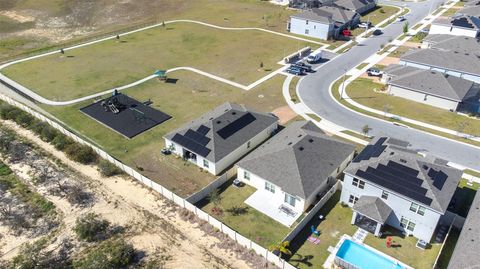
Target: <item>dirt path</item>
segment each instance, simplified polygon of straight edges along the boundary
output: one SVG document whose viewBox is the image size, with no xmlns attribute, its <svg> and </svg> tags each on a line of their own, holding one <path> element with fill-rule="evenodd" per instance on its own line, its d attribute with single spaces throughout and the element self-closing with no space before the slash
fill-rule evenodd
<svg viewBox="0 0 480 269">
<path fill-rule="evenodd" d="M 77 172 L 90 179 L 96 185 L 94 190 L 107 194 L 111 200 L 106 203 L 114 202 L 116 210 L 109 212 L 100 209 L 106 204 L 101 204 L 93 206 L 105 213 L 110 221 L 117 223 L 122 223 L 136 219 L 142 220 L 146 219 L 150 228 L 130 239 L 136 247 L 150 253 L 166 248 L 172 257 L 165 264 L 166 268 L 250 268 L 246 261 L 241 260 L 231 251 L 218 247 L 216 243 L 221 243 L 219 239 L 208 235 L 198 228 L 198 224 L 189 222 L 181 218 L 166 201 L 157 194 L 127 177 L 114 177 L 108 178 L 102 177 L 95 167 L 76 163 L 67 158 L 65 154 L 57 150 L 51 145 L 43 141 L 30 131 L 22 128 L 14 123 L 7 121 L 1 121 L 4 125 L 30 140 Z M 72 212 L 76 212 L 62 203 L 54 201 L 59 208 L 66 214 L 67 223 L 72 224 L 74 219 Z M 171 234 L 180 231 L 173 241 Z M 137 217 L 143 213 L 144 218 Z M 141 222 L 133 225 L 142 225 Z"/>
</svg>

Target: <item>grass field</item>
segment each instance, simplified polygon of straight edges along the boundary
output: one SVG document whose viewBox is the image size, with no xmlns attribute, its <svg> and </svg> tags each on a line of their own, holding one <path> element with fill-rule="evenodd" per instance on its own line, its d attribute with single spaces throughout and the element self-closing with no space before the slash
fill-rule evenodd
<svg viewBox="0 0 480 269">
<path fill-rule="evenodd" d="M 385 109 L 388 105 L 390 109 L 390 113 L 417 120 L 423 122 L 435 125 L 454 130 L 457 130 L 462 123 L 467 123 L 463 131 L 463 132 L 474 135 L 480 135 L 480 120 L 470 118 L 445 110 L 431 106 L 422 104 L 398 97 L 392 96 L 382 93 L 375 92 L 373 89 L 380 89 L 386 86 L 382 84 L 375 83 L 368 79 L 359 78 L 348 85 L 346 90 L 349 97 L 360 104 L 382 111 L 386 110 Z"/>
<path fill-rule="evenodd" d="M 151 75 L 156 69 L 168 69 L 181 66 L 189 66 L 247 85 L 269 73 L 263 70 L 271 70 L 280 67 L 275 63 L 282 59 L 285 55 L 311 44 L 271 34 L 253 30 L 249 31 L 226 31 L 191 23 L 175 23 L 125 36 L 119 40 L 111 40 L 69 51 L 62 55 L 60 53 L 13 65 L 2 70 L 3 73 L 47 98 L 55 100 L 68 100 L 84 96 L 127 84 Z M 260 69 L 261 62 L 265 68 Z"/>
<path fill-rule="evenodd" d="M 128 165 L 143 169 L 143 174 L 184 196 L 196 191 L 212 178 L 205 173 L 197 173 L 193 164 L 190 170 L 183 171 L 183 162 L 178 162 L 173 158 L 174 164 L 160 155 L 160 151 L 164 146 L 163 135 L 200 116 L 207 111 L 227 101 L 243 104 L 250 108 L 260 111 L 269 112 L 279 107 L 286 105 L 281 90 L 285 76 L 278 75 L 249 91 L 244 91 L 199 75 L 184 71 L 174 72 L 171 77 L 179 80 L 175 84 L 152 80 L 133 88 L 124 91 L 124 93 L 140 101 L 151 99 L 152 106 L 174 117 L 166 122 L 132 139 L 127 139 L 93 120 L 78 111 L 78 109 L 90 103 L 89 101 L 70 106 L 53 107 L 44 105 L 43 108 L 55 116 L 79 134 L 85 137 Z"/>
</svg>

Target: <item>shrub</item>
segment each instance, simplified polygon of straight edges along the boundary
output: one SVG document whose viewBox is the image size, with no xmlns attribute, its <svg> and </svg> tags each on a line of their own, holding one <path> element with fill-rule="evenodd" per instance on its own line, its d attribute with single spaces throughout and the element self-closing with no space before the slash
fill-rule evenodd
<svg viewBox="0 0 480 269">
<path fill-rule="evenodd" d="M 67 146 L 68 146 L 74 143 L 74 141 L 66 136 L 60 133 L 59 132 L 52 141 L 51 143 L 53 144 L 56 149 L 61 150 L 65 150 Z"/>
<path fill-rule="evenodd" d="M 110 162 L 106 160 L 101 160 L 98 165 L 100 172 L 102 175 L 108 177 L 120 174 L 122 171 L 116 166 Z"/>
<path fill-rule="evenodd" d="M 84 164 L 89 164 L 94 162 L 97 160 L 97 156 L 95 152 L 89 147 L 85 145 L 82 145 L 77 143 L 73 143 L 73 144 L 68 145 L 65 149 L 67 156 L 71 159 L 77 162 Z"/>
<path fill-rule="evenodd" d="M 59 133 L 56 129 L 51 126 L 47 124 L 48 125 L 45 125 L 39 134 L 42 140 L 46 141 L 47 142 L 51 142 Z"/>
<path fill-rule="evenodd" d="M 19 114 L 15 119 L 16 122 L 23 127 L 27 127 L 30 126 L 35 119 L 34 120 L 33 116 L 32 116 L 25 112 L 23 112 Z"/>
<path fill-rule="evenodd" d="M 100 269 L 124 268 L 133 263 L 134 260 L 135 250 L 132 245 L 127 243 L 122 239 L 119 239 L 111 241 L 106 241 L 102 243 L 97 247 L 88 252 L 83 258 L 77 260 L 73 262 L 74 268 L 81 269 L 89 269 L 93 268 Z"/>
<path fill-rule="evenodd" d="M 48 124 L 44 122 L 39 121 L 35 121 L 31 126 L 30 124 L 30 130 L 31 130 L 35 133 L 39 135 L 41 134 L 42 130 L 48 126 Z"/>
<path fill-rule="evenodd" d="M 100 218 L 100 216 L 94 213 L 88 213 L 84 215 L 77 218 L 76 223 L 74 230 L 77 235 L 80 239 L 85 240 L 89 242 L 104 238 L 106 234 L 110 224 L 107 220 Z"/>
<path fill-rule="evenodd" d="M 0 117 L 3 119 L 8 119 L 7 116 L 10 112 L 11 111 L 15 109 L 16 108 L 8 104 L 4 103 L 3 103 L 1 104 L 0 105 Z"/>
</svg>

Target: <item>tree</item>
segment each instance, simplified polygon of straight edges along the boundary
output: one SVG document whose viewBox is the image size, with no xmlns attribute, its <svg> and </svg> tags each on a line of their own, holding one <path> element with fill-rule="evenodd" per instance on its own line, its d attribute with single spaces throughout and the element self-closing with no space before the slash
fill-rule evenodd
<svg viewBox="0 0 480 269">
<path fill-rule="evenodd" d="M 74 230 L 78 237 L 89 242 L 94 241 L 102 237 L 104 237 L 109 227 L 110 223 L 106 220 L 102 218 L 98 215 L 91 212 L 77 218 L 76 223 Z"/>
<path fill-rule="evenodd" d="M 408 33 L 409 29 L 409 22 L 408 21 L 404 23 L 403 28 L 403 33 L 406 34 Z"/>
<path fill-rule="evenodd" d="M 371 129 L 368 125 L 364 125 L 362 128 L 362 133 L 366 136 L 368 136 L 368 134 Z"/>
<path fill-rule="evenodd" d="M 217 213 L 221 212 L 220 211 L 219 205 L 222 199 L 220 195 L 219 189 L 213 189 L 208 195 L 208 199 L 212 204 L 213 202 L 214 207 L 212 208 L 212 212 Z"/>
<path fill-rule="evenodd" d="M 291 255 L 292 254 L 290 250 L 288 248 L 290 244 L 290 242 L 289 241 L 285 241 L 279 244 L 271 245 L 269 248 L 270 251 L 278 251 L 279 253 L 279 258 L 281 259 L 283 254 L 287 255 Z"/>
<path fill-rule="evenodd" d="M 98 164 L 98 167 L 100 172 L 103 176 L 108 177 L 114 176 L 120 174 L 122 171 L 116 166 L 110 162 L 106 160 L 102 159 Z"/>
</svg>

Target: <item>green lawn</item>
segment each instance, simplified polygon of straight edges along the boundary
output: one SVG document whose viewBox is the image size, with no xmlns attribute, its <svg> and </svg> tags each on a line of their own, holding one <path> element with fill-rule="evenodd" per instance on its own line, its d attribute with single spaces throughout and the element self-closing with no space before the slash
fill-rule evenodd
<svg viewBox="0 0 480 269">
<path fill-rule="evenodd" d="M 400 10 L 400 8 L 391 6 L 384 6 L 378 5 L 375 10 L 361 16 L 361 21 L 369 21 L 374 25 L 376 25 L 388 18 L 396 13 Z M 387 25 L 383 26 L 384 27 Z"/>
<path fill-rule="evenodd" d="M 405 46 L 400 46 L 388 55 L 390 57 L 394 57 L 399 58 L 406 52 L 412 49 L 411 47 Z"/>
<path fill-rule="evenodd" d="M 268 74 L 265 70 L 271 70 L 279 68 L 276 63 L 286 55 L 310 44 L 268 33 L 253 30 L 249 31 L 231 31 L 221 30 L 191 23 L 175 23 L 162 27 L 158 27 L 122 37 L 120 41 L 116 40 L 111 40 L 69 51 L 64 56 L 60 53 L 17 64 L 2 70 L 3 73 L 47 98 L 55 100 L 69 100 L 128 84 L 148 76 L 158 69 L 167 69 L 183 66 L 189 66 L 247 85 Z M 260 69 L 261 62 L 265 68 Z"/>
<path fill-rule="evenodd" d="M 438 260 L 436 269 L 447 269 L 448 267 L 449 262 L 454 251 L 455 247 L 456 244 L 460 235 L 460 231 L 458 229 L 452 228 L 444 244 L 444 246 Z"/>
<path fill-rule="evenodd" d="M 221 189 L 221 199 L 218 207 L 222 209 L 223 213 L 220 215 L 216 215 L 212 213 L 213 203 L 209 203 L 208 198 L 200 201 L 198 205 L 201 209 L 210 214 L 244 236 L 254 241 L 267 249 L 270 245 L 280 243 L 283 239 L 291 230 L 285 226 L 279 223 L 267 216 L 244 203 L 244 201 L 256 191 L 256 189 L 247 185 L 239 188 L 232 186 L 231 181 Z M 235 207 L 238 212 L 236 213 L 231 212 Z"/>
<path fill-rule="evenodd" d="M 296 90 L 297 85 L 300 79 L 300 77 L 296 76 L 294 77 L 293 77 L 289 86 L 289 92 L 292 103 L 293 102 L 296 104 L 300 102 L 300 99 L 297 95 Z"/>
<path fill-rule="evenodd" d="M 286 106 L 281 90 L 285 76 L 278 75 L 249 91 L 244 91 L 216 81 L 185 71 L 171 73 L 170 77 L 177 79 L 176 83 L 166 83 L 152 80 L 123 92 L 141 101 L 152 99 L 152 106 L 172 116 L 171 119 L 131 139 L 127 139 L 84 115 L 79 109 L 93 102 L 89 101 L 69 106 L 41 106 L 55 116 L 77 133 L 93 142 L 126 164 L 139 170 L 143 175 L 147 176 L 180 195 L 185 196 L 197 191 L 213 178 L 205 172 L 199 173 L 197 166 L 189 165 L 185 170 L 183 161 L 165 158 L 159 152 L 165 146 L 162 138 L 165 134 L 198 117 L 209 110 L 227 101 L 238 103 L 259 111 L 270 112 L 279 107 Z"/>
<path fill-rule="evenodd" d="M 480 120 L 473 119 L 463 116 L 441 109 L 419 103 L 402 98 L 392 96 L 382 93 L 375 92 L 374 89 L 378 90 L 386 87 L 385 85 L 372 82 L 371 80 L 363 78 L 359 78 L 348 85 L 346 90 L 349 97 L 355 101 L 361 104 L 378 110 L 383 111 L 388 107 L 390 108 L 389 112 L 395 114 L 420 121 L 454 130 L 457 130 L 461 123 L 466 123 L 466 127 L 464 128 L 463 132 L 474 135 L 480 135 Z"/>
<path fill-rule="evenodd" d="M 352 235 L 358 228 L 350 224 L 352 215 L 352 211 L 350 208 L 341 206 L 338 202 L 340 197 L 340 191 L 338 191 L 320 210 L 319 214 L 325 215 L 325 219 L 319 224 L 318 218 L 314 217 L 305 227 L 302 231 L 291 243 L 291 249 L 293 253 L 289 260 L 290 263 L 298 268 L 323 268 L 322 265 L 330 254 L 327 250 L 329 246 L 335 246 L 338 242 L 341 236 L 345 234 Z M 318 230 L 320 231 L 320 243 L 316 245 L 306 240 L 311 234 L 311 228 L 312 224 Z"/>
<path fill-rule="evenodd" d="M 422 269 L 432 268 L 436 258 L 440 250 L 441 244 L 432 244 L 430 248 L 423 250 L 416 247 L 417 239 L 412 236 L 404 236 L 396 229 L 386 226 L 383 230 L 383 236 L 378 238 L 371 234 L 368 235 L 364 242 L 366 244 L 406 264 L 415 268 Z M 390 235 L 393 239 L 393 245 L 397 247 L 386 248 L 386 237 Z"/>
</svg>

